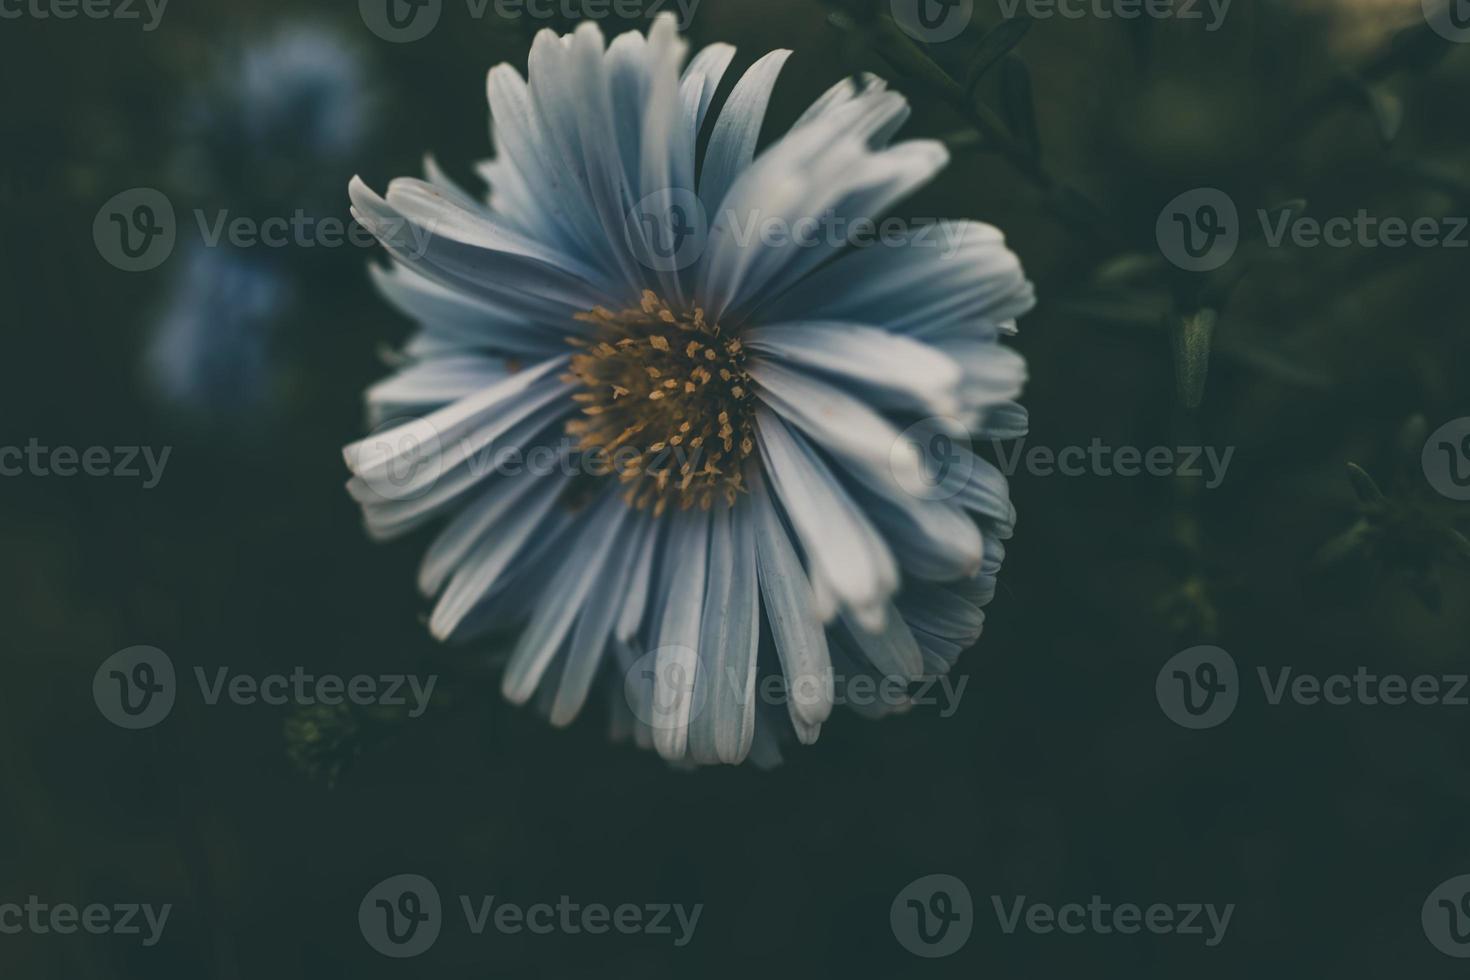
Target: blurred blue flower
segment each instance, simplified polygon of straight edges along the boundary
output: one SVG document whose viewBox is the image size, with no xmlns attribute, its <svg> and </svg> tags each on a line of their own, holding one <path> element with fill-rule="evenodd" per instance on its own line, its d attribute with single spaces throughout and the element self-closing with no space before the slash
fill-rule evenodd
<svg viewBox="0 0 1470 980">
<path fill-rule="evenodd" d="M 222 195 L 231 202 L 266 200 L 310 209 L 337 181 L 338 172 L 355 156 L 367 134 L 371 117 L 370 74 L 359 51 L 338 33 L 312 24 L 293 24 L 234 49 L 186 102 L 182 115 L 180 175 L 207 195 Z"/>
<path fill-rule="evenodd" d="M 289 308 L 294 289 L 281 266 L 238 251 L 200 245 L 193 246 L 182 261 L 145 355 L 145 369 L 153 390 L 162 398 L 203 418 L 226 423 L 253 416 L 266 403 L 271 377 L 270 343 L 276 325 Z"/>
<path fill-rule="evenodd" d="M 337 33 L 314 25 L 293 24 L 235 48 L 187 99 L 182 114 L 176 163 L 181 187 L 204 203 L 211 217 L 290 220 L 297 214 L 336 216 L 341 178 L 366 139 L 370 114 L 369 75 L 359 53 Z M 279 248 L 236 249 L 223 239 L 209 246 L 198 242 L 181 262 L 175 259 L 164 305 L 146 354 L 146 373 L 161 398 L 218 422 L 240 422 L 263 409 L 271 380 L 271 341 L 275 325 L 289 314 L 296 288 L 294 254 Z"/>
</svg>

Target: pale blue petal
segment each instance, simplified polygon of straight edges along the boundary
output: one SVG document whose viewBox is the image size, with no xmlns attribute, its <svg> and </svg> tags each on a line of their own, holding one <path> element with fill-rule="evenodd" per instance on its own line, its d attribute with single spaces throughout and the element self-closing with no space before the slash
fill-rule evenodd
<svg viewBox="0 0 1470 980">
<path fill-rule="evenodd" d="M 566 399 L 565 385 L 557 386 L 555 373 L 567 363 L 563 356 L 513 374 L 435 412 L 345 447 L 343 456 L 352 472 L 370 485 L 391 485 L 403 498 L 426 490 L 444 473 L 474 455 L 537 410 L 555 401 Z M 435 453 L 439 466 L 422 465 L 436 460 L 426 454 Z"/>
<path fill-rule="evenodd" d="M 871 518 L 883 526 L 885 541 L 902 541 L 911 554 L 923 557 L 936 576 L 946 578 L 971 574 L 982 561 L 982 542 L 978 531 L 959 509 L 941 500 L 924 500 L 905 489 L 918 484 L 923 458 L 890 422 L 854 398 L 814 378 L 771 362 L 750 365 L 751 376 L 759 383 L 759 397 L 807 434 L 842 466 L 844 471 L 867 491 L 857 501 Z"/>
<path fill-rule="evenodd" d="M 402 478 L 385 484 L 355 476 L 348 483 L 349 493 L 362 505 L 367 529 L 376 540 L 390 539 L 417 528 L 457 506 L 463 506 L 469 495 L 496 479 L 504 455 L 544 443 L 551 427 L 558 425 L 575 407 L 553 384 L 545 384 L 546 402 L 512 424 L 492 446 L 473 454 L 434 455 L 432 444 L 414 453 L 394 473 L 430 474 L 430 483 L 420 482 L 410 490 Z M 381 432 L 377 438 L 400 439 L 403 435 L 393 428 Z M 459 465 L 446 465 L 459 458 Z"/>
<path fill-rule="evenodd" d="M 518 639 L 500 686 L 503 696 L 512 703 L 525 703 L 535 691 L 552 659 L 557 655 L 608 563 L 619 537 L 618 531 L 630 512 L 616 493 L 606 493 L 603 498 L 582 514 L 582 530 L 569 551 L 577 560 L 565 562 L 538 602 L 527 627 Z"/>
<path fill-rule="evenodd" d="M 707 213 L 713 215 L 720 209 L 735 181 L 751 164 L 771 95 L 782 68 L 792 54 L 791 50 L 779 49 L 762 56 L 740 79 L 722 109 L 707 147 L 700 178 L 699 197 Z"/>
<path fill-rule="evenodd" d="M 1012 440 L 1024 437 L 1029 432 L 1029 418 L 1027 410 L 1021 405 L 1013 401 L 1007 401 L 988 407 L 976 431 L 977 435 L 988 439 L 1001 440 Z"/>
<path fill-rule="evenodd" d="M 659 613 L 653 696 L 659 712 L 659 723 L 653 730 L 654 745 L 661 756 L 671 761 L 686 756 L 697 670 L 705 587 L 708 574 L 709 513 L 697 509 L 673 514 L 665 548 L 666 599 Z"/>
<path fill-rule="evenodd" d="M 536 543 L 554 540 L 557 532 L 566 532 L 574 524 L 569 516 L 557 506 L 557 497 L 532 495 L 521 499 L 502 525 L 503 533 L 485 535 L 451 577 L 430 616 L 429 627 L 434 637 L 444 640 L 456 634 L 473 635 L 477 630 L 468 628 L 467 617 L 479 606 L 509 584 L 518 580 L 527 588 L 536 580 L 532 574 L 535 563 L 529 555 Z M 526 605 L 511 603 L 517 619 L 524 619 Z M 513 560 L 518 562 L 517 575 L 505 576 Z"/>
<path fill-rule="evenodd" d="M 472 351 L 487 351 L 535 360 L 565 352 L 565 336 L 585 333 L 584 325 L 574 320 L 564 331 L 555 331 L 483 298 L 476 298 L 428 279 L 404 265 L 394 262 L 389 267 L 371 266 L 370 273 L 377 288 L 399 310 L 422 325 L 422 332 L 407 345 L 404 352 L 413 357 Z"/>
<path fill-rule="evenodd" d="M 799 734 L 821 724 L 830 716 L 833 700 L 832 674 L 825 633 L 810 587 L 795 550 L 764 485 L 759 483 L 751 492 L 761 590 L 766 618 L 769 624 L 786 681 L 790 716 Z"/>
<path fill-rule="evenodd" d="M 587 698 L 609 642 L 614 625 L 627 595 L 629 574 L 639 555 L 641 542 L 651 537 L 649 514 L 640 513 L 627 520 L 615 534 L 616 538 L 602 580 L 595 584 L 577 621 L 565 658 L 565 665 L 556 687 L 555 697 L 548 712 L 552 725 L 568 725 L 579 713 Z"/>
<path fill-rule="evenodd" d="M 963 375 L 960 367 L 948 354 L 912 338 L 849 322 L 801 321 L 767 324 L 742 330 L 742 342 L 748 347 L 785 362 L 820 372 L 863 396 L 878 407 L 910 409 L 941 415 L 957 415 L 963 410 L 958 391 Z"/>
<path fill-rule="evenodd" d="M 590 261 L 595 254 L 584 237 L 593 225 L 592 216 L 586 213 L 584 199 L 569 192 L 566 174 L 541 126 L 536 105 L 525 79 L 511 66 L 503 64 L 491 69 L 487 78 L 487 90 L 498 157 L 483 170 L 492 187 L 492 206 L 525 234 L 553 244 L 582 261 Z"/>
<path fill-rule="evenodd" d="M 803 545 L 812 581 L 821 580 L 831 593 L 869 622 L 897 587 L 898 577 L 891 551 L 821 459 L 771 411 L 760 408 L 756 418 L 757 442 L 773 489 Z"/>
<path fill-rule="evenodd" d="M 923 662 L 917 641 L 892 602 L 885 605 L 882 630 L 870 631 L 845 613 L 841 618 L 845 638 L 876 670 L 880 676 L 901 678 L 907 681 L 917 680 L 923 673 Z"/>
<path fill-rule="evenodd" d="M 451 575 L 464 564 L 473 549 L 508 524 L 534 522 L 535 515 L 544 512 L 547 502 L 558 498 L 570 481 L 570 476 L 558 473 L 544 475 L 526 472 L 493 480 L 440 531 L 425 554 L 418 576 L 418 587 L 427 596 L 436 595 Z"/>
<path fill-rule="evenodd" d="M 681 78 L 680 89 L 685 129 L 697 135 L 701 131 L 707 114 L 722 79 L 737 50 L 733 46 L 725 43 L 716 43 L 706 47 L 696 54 Z"/>
<path fill-rule="evenodd" d="M 506 378 L 510 373 L 502 359 L 469 354 L 440 357 L 408 366 L 391 376 L 371 386 L 365 396 L 370 411 L 370 422 L 375 428 L 385 420 L 430 412 L 448 403 L 462 399 Z"/>
<path fill-rule="evenodd" d="M 759 601 L 754 534 L 750 502 L 742 499 L 736 507 L 717 507 L 712 511 L 709 568 L 699 650 L 700 667 L 695 679 L 702 689 L 694 700 L 703 710 L 690 724 L 689 749 L 694 761 L 737 764 L 745 759 L 754 737 L 756 661 L 759 638 Z"/>
<path fill-rule="evenodd" d="M 772 320 L 803 319 L 848 319 L 932 339 L 955 332 L 960 336 L 989 341 L 1014 329 L 1014 319 L 1034 306 L 1034 291 L 998 229 L 975 221 L 946 221 L 906 231 L 901 245 L 872 247 L 855 250 L 808 276 L 761 309 L 762 317 Z"/>
</svg>

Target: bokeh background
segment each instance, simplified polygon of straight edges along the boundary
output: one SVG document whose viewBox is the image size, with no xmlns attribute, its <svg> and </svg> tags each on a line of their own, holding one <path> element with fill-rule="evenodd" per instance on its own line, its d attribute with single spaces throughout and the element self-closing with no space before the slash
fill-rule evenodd
<svg viewBox="0 0 1470 980">
<path fill-rule="evenodd" d="M 1017 474 L 1011 488 L 1021 517 L 982 642 L 958 664 L 969 685 L 953 718 L 928 708 L 873 724 L 844 713 L 782 768 L 673 772 L 651 755 L 608 742 L 596 713 L 563 732 L 497 698 L 493 650 L 444 651 L 428 638 L 412 575 L 424 539 L 371 545 L 345 492 L 340 447 L 362 432 L 361 394 L 409 328 L 369 287 L 370 248 L 200 249 L 190 211 L 347 218 L 346 182 L 416 173 L 426 150 L 463 181 L 489 149 L 483 75 L 501 60 L 522 65 L 538 21 L 473 18 L 455 1 L 426 39 L 393 45 L 370 33 L 353 4 L 174 0 L 154 31 L 120 20 L 0 19 L 0 284 L 4 329 L 0 445 L 173 446 L 164 480 L 0 478 L 0 605 L 5 621 L 0 697 L 0 901 L 174 903 L 164 941 L 151 949 L 120 936 L 0 936 L 5 977 L 92 980 L 385 977 L 974 976 L 1459 975 L 1422 933 L 1419 907 L 1437 883 L 1470 870 L 1470 708 L 1266 705 L 1253 671 L 1451 673 L 1469 670 L 1462 506 L 1436 495 L 1419 467 L 1425 433 L 1470 411 L 1467 250 L 1245 246 L 1219 275 L 1182 275 L 1158 259 L 1153 223 L 1166 201 L 1193 187 L 1223 188 L 1246 213 L 1302 198 L 1309 215 L 1447 216 L 1470 209 L 1470 48 L 1429 33 L 1418 0 L 1236 0 L 1217 32 L 1197 22 L 1040 19 L 1019 43 L 1042 154 L 1039 168 L 976 144 L 974 129 L 931 70 L 962 79 L 1000 8 L 978 0 L 972 30 L 930 50 L 891 47 L 875 2 L 702 0 L 689 31 L 694 43 L 735 42 L 738 70 L 772 47 L 793 47 L 764 136 L 768 141 L 842 73 L 872 67 L 915 97 L 908 133 L 950 139 L 954 161 L 903 213 L 983 219 L 1003 227 L 1041 295 L 1015 343 L 1031 363 L 1032 445 L 1234 446 L 1226 481 Z M 106 656 L 137 643 L 163 648 L 182 670 L 441 673 L 447 698 L 421 719 L 205 705 L 188 684 L 170 719 L 142 733 L 113 728 L 91 702 L 91 676 Z M 695 941 L 677 950 L 667 937 L 484 935 L 451 927 L 422 959 L 385 960 L 358 934 L 357 902 L 376 881 L 405 871 L 429 876 L 444 895 L 495 894 L 516 902 L 704 902 Z M 1224 943 L 1179 936 L 1003 935 L 989 896 L 1083 903 L 1096 893 L 1112 902 L 1236 904 Z M 1252 679 L 1233 718 L 1209 732 L 1177 728 L 1155 703 L 1155 674 L 1181 648 L 1220 644 Z M 975 934 L 953 957 L 923 961 L 894 940 L 888 906 L 907 883 L 932 872 L 961 877 L 976 900 Z M 180 215 L 179 246 L 160 268 L 129 274 L 104 261 L 91 237 L 99 206 L 134 186 L 164 191 Z M 1207 385 L 1182 395 L 1173 335 L 1202 310 L 1217 312 Z M 1024 131 L 1015 63 L 981 78 L 975 94 Z"/>
</svg>

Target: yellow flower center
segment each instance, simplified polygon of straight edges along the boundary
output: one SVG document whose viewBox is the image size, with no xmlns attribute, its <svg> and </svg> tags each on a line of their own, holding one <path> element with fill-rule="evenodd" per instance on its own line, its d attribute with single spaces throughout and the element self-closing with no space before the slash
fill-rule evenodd
<svg viewBox="0 0 1470 980">
<path fill-rule="evenodd" d="M 631 506 L 663 512 L 672 500 L 686 510 L 696 503 L 708 510 L 718 493 L 731 505 L 744 490 L 743 473 L 746 460 L 754 451 L 752 384 L 744 366 L 746 353 L 739 339 L 723 335 L 718 324 L 707 323 L 703 309 L 680 314 L 649 290 L 644 292 L 641 307 L 615 313 L 600 306 L 576 318 L 598 327 L 599 339 L 568 338 L 576 348 L 566 380 L 584 388 L 572 397 L 582 405 L 582 416 L 568 421 L 566 429 L 584 451 L 599 454 L 628 487 L 625 498 Z"/>
</svg>

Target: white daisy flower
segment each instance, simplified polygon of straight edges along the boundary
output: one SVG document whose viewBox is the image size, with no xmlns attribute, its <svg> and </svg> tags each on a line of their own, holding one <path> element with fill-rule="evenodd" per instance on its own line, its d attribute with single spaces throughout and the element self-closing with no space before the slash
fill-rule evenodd
<svg viewBox="0 0 1470 980">
<path fill-rule="evenodd" d="M 880 715 L 904 700 L 873 696 L 943 672 L 977 639 L 1015 517 L 1002 474 L 970 451 L 968 436 L 1011 438 L 1024 432 L 1023 359 L 997 342 L 1033 304 L 1033 290 L 996 229 L 971 221 L 946 222 L 860 249 L 812 229 L 878 218 L 947 164 L 938 141 L 890 142 L 910 110 L 875 77 L 839 82 L 759 157 L 754 150 L 785 50 L 760 58 L 732 89 L 697 160 L 697 138 L 734 49 L 715 43 L 690 61 L 670 15 L 657 18 L 646 37 L 628 32 L 609 44 L 591 23 L 564 37 L 543 30 L 530 51 L 528 81 L 506 64 L 488 73 L 496 157 L 478 168 L 491 190 L 485 203 L 453 185 L 429 161 L 426 180 L 396 179 L 382 198 L 356 179 L 350 189 L 356 217 L 384 243 L 394 264 L 373 274 L 384 295 L 419 325 L 398 372 L 367 392 L 374 421 L 398 420 L 345 452 L 370 533 L 387 539 L 446 517 L 423 562 L 418 585 L 436 601 L 428 626 L 445 641 L 519 629 L 502 681 L 508 700 L 538 703 L 558 726 L 571 722 L 596 688 L 608 693 L 615 729 L 673 761 L 774 764 L 786 735 L 811 744 L 838 700 Z"/>
</svg>

